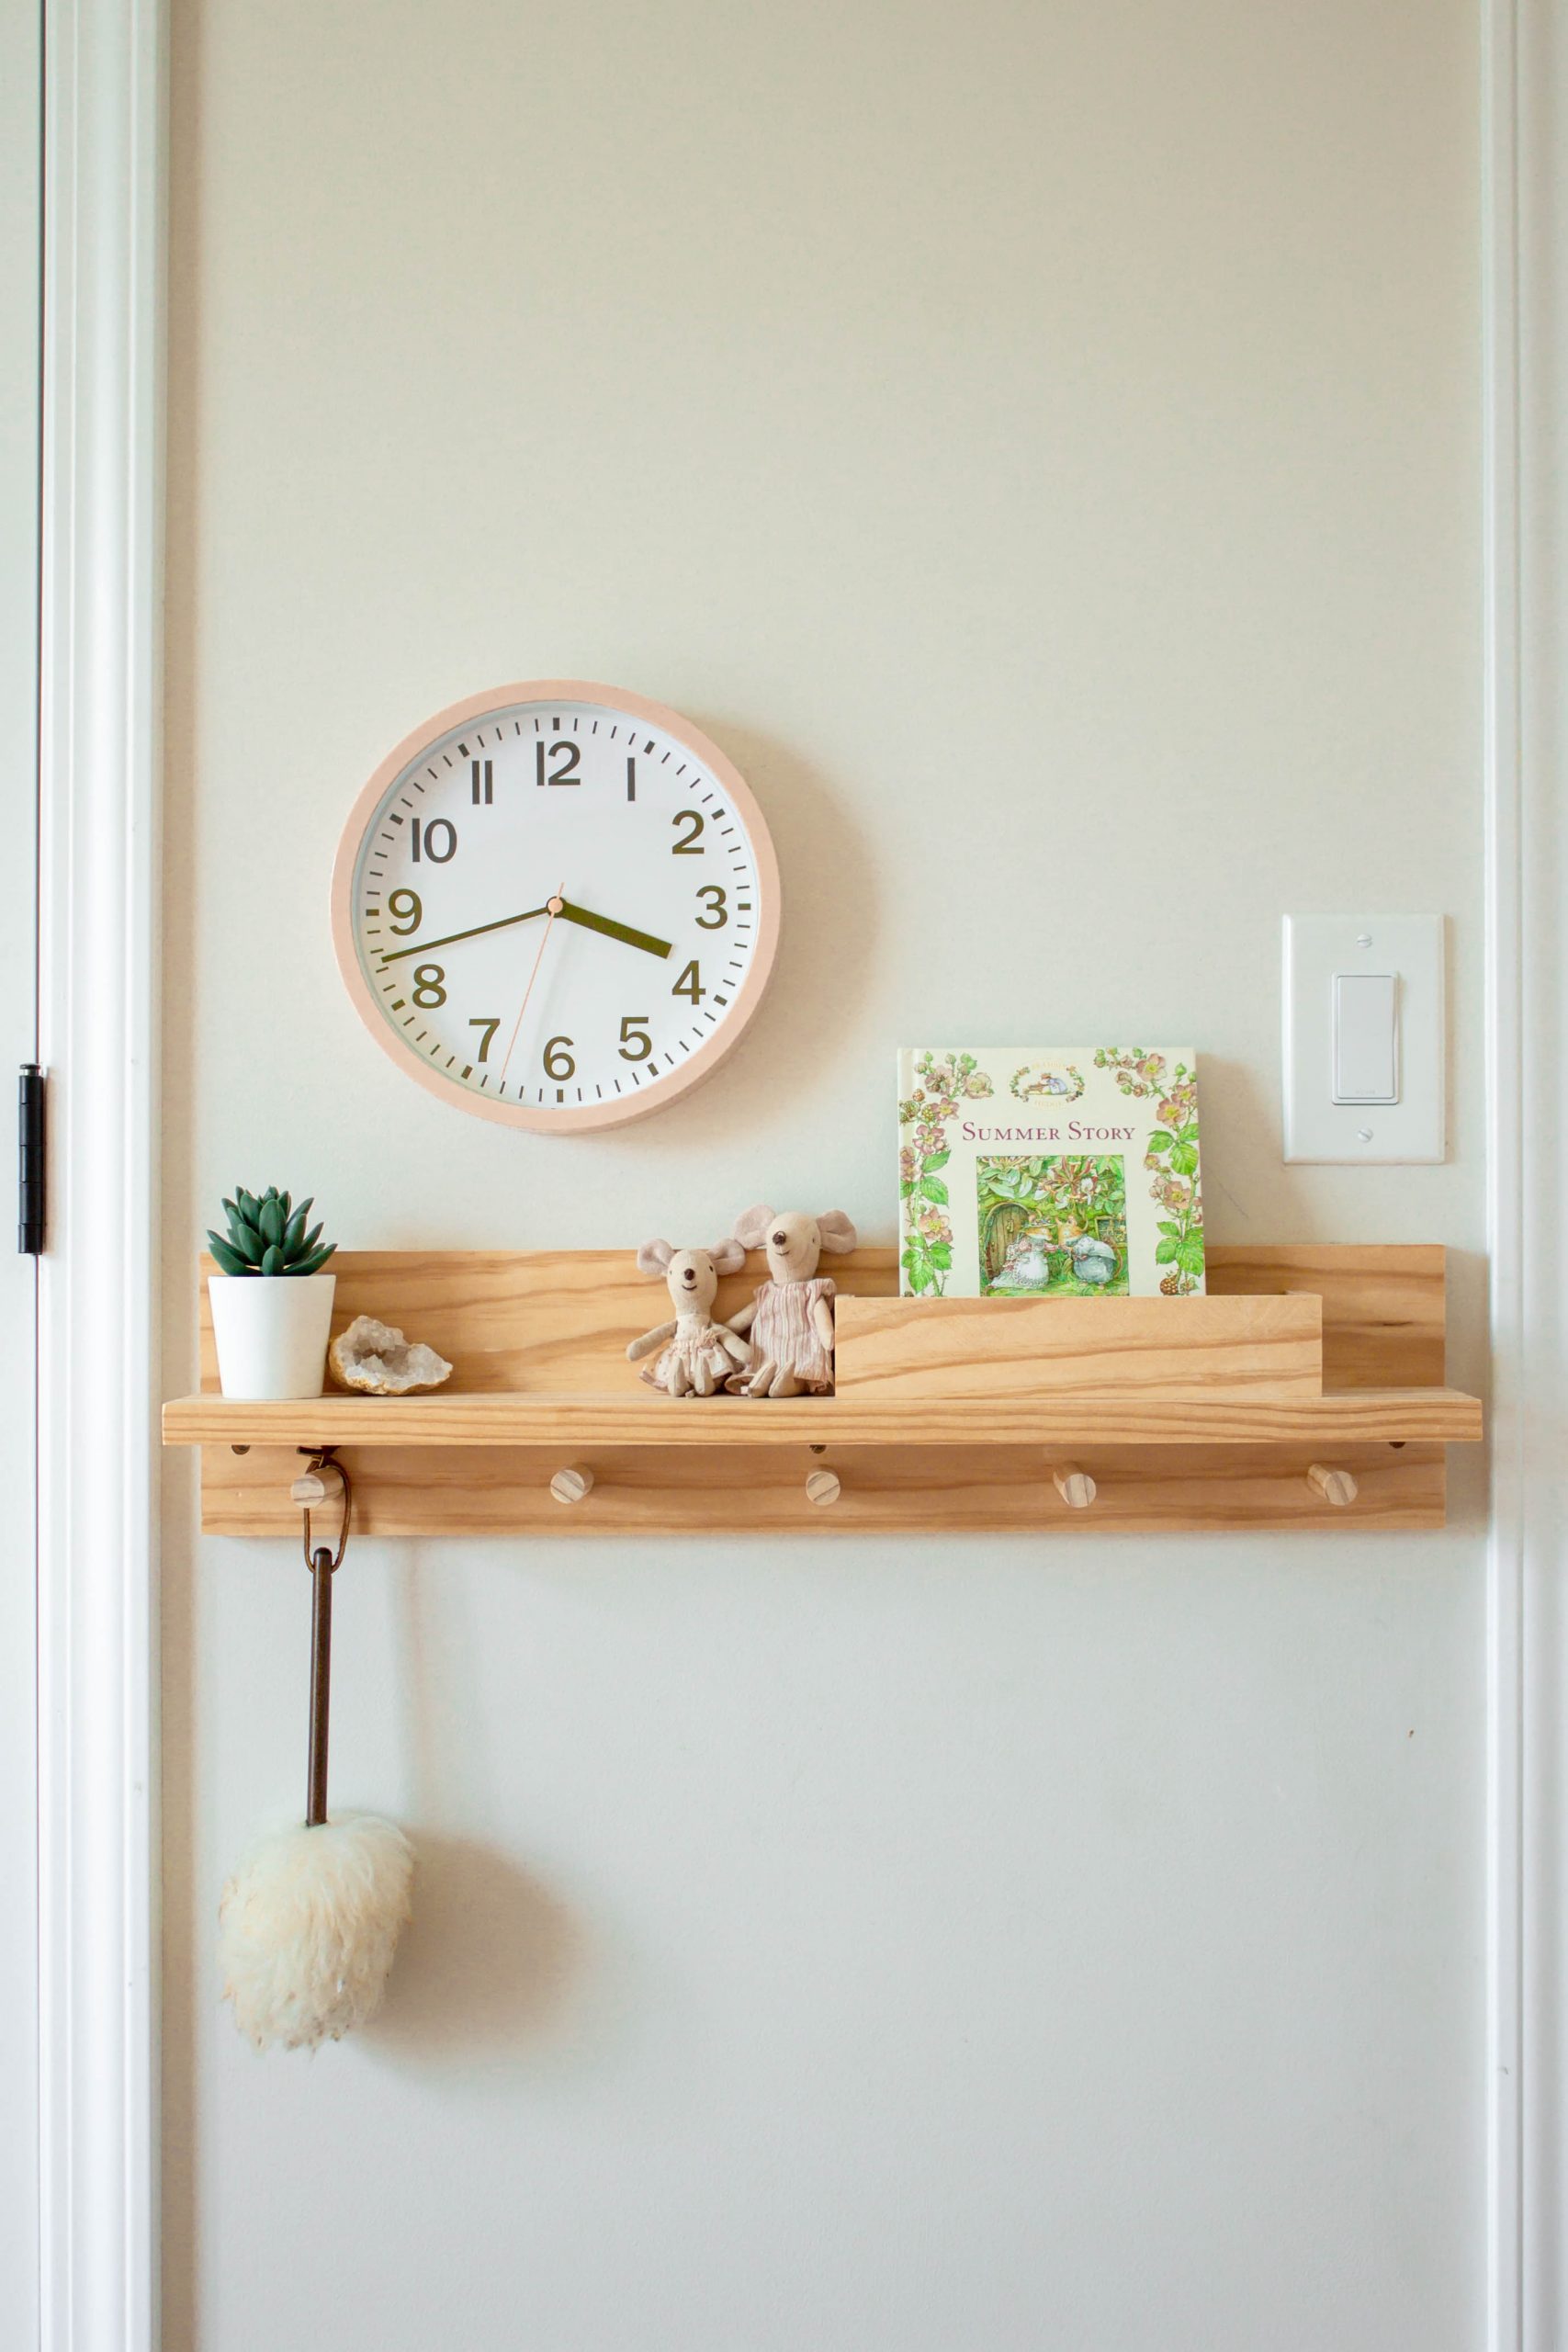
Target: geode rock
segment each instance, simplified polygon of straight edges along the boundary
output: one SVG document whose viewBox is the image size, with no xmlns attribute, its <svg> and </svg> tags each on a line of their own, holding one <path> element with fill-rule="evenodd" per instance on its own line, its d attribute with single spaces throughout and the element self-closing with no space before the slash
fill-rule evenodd
<svg viewBox="0 0 1568 2352">
<path fill-rule="evenodd" d="M 437 1387 L 449 1377 L 454 1367 L 428 1345 L 409 1343 L 401 1331 L 368 1316 L 359 1316 L 332 1343 L 329 1359 L 333 1376 L 346 1388 L 370 1394 L 402 1395 Z"/>
</svg>

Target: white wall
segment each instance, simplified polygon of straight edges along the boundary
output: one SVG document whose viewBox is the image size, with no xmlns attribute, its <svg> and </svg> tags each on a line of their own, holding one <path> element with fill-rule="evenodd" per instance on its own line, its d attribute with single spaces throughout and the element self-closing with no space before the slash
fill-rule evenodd
<svg viewBox="0 0 1568 2352">
<path fill-rule="evenodd" d="M 557 1246 L 710 1234 L 756 1195 L 841 1206 L 891 1238 L 892 1048 L 918 1036 L 1183 1036 L 1201 1046 L 1210 1229 L 1217 1239 L 1438 1238 L 1473 1253 L 1480 1235 L 1474 28 L 1459 0 L 837 1 L 587 0 L 552 10 L 498 0 L 181 0 L 175 25 L 167 1070 L 170 1379 L 189 1372 L 197 1237 L 234 1180 L 303 1185 L 353 1244 Z M 211 1919 L 220 1880 L 253 1827 L 299 1802 L 307 1585 L 287 1548 L 197 1539 L 192 1464 L 171 1462 L 165 1564 L 167 2352 L 272 2352 L 281 2344 L 551 2352 L 1449 2352 L 1479 2341 L 1482 1608 L 1475 1469 L 1441 1539 L 358 1545 L 339 1593 L 335 1795 L 398 1810 L 427 1859 L 384 2025 L 312 2062 L 255 2059 L 218 2007 Z M 325 876 L 355 789 L 421 715 L 484 684 L 559 672 L 613 680 L 682 707 L 734 755 L 769 811 L 785 871 L 788 926 L 771 1000 L 722 1079 L 662 1117 L 604 1137 L 553 1143 L 468 1122 L 405 1082 L 361 1033 L 331 963 Z M 1276 965 L 1282 911 L 1366 907 L 1452 916 L 1454 1156 L 1435 1170 L 1284 1170 L 1279 1153 Z M 1478 1379 L 1479 1261 L 1459 1260 L 1454 1377 Z"/>
</svg>

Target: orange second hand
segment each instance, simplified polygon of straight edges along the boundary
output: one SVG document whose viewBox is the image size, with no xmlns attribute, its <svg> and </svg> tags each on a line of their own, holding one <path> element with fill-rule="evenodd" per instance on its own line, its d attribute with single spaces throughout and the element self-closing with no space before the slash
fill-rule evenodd
<svg viewBox="0 0 1568 2352">
<path fill-rule="evenodd" d="M 502 1065 L 501 1076 L 503 1084 L 526 1008 L 555 921 L 560 896 L 558 890 L 548 903 L 547 919 Z"/>
</svg>

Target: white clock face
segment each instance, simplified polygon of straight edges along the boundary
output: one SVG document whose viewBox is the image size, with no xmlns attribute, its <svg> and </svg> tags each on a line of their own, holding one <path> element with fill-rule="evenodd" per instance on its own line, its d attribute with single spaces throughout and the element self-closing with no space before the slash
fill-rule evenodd
<svg viewBox="0 0 1568 2352">
<path fill-rule="evenodd" d="M 345 981 L 374 1035 L 412 1075 L 478 1114 L 547 1130 L 612 1125 L 657 1107 L 705 1076 L 739 1036 L 766 984 L 778 927 L 778 883 L 771 842 L 750 794 L 720 751 L 673 712 L 611 689 L 559 681 L 512 687 L 455 707 L 403 742 L 371 780 L 349 820 L 334 873 L 334 933 Z"/>
</svg>

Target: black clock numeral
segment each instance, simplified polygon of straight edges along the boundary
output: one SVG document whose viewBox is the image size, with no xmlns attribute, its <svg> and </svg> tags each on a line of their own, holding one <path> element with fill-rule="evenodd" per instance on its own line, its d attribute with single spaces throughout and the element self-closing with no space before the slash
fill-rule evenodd
<svg viewBox="0 0 1568 2352">
<path fill-rule="evenodd" d="M 698 927 L 715 929 L 726 926 L 728 921 L 726 889 L 719 886 L 703 886 L 696 894 L 700 899 L 709 902 L 709 913 L 696 918 Z"/>
<path fill-rule="evenodd" d="M 405 937 L 419 928 L 423 919 L 423 906 L 419 895 L 412 889 L 404 888 L 391 891 L 387 903 L 389 913 L 397 919 L 389 924 L 390 931 Z"/>
<path fill-rule="evenodd" d="M 487 1061 L 490 1046 L 495 1032 L 500 1024 L 500 1017 L 470 1017 L 468 1024 L 483 1032 L 475 1058 L 477 1062 L 482 1064 Z"/>
<path fill-rule="evenodd" d="M 432 1010 L 444 1005 L 446 1001 L 444 967 L 431 961 L 416 967 L 412 976 L 412 1002 L 421 1009 Z"/>
<path fill-rule="evenodd" d="M 575 1041 L 563 1035 L 547 1040 L 543 1052 L 543 1065 L 547 1075 L 553 1080 L 569 1080 L 576 1074 L 576 1063 L 570 1050 Z"/>
<path fill-rule="evenodd" d="M 558 741 L 549 745 L 547 752 L 544 739 L 540 737 L 536 745 L 536 786 L 579 786 L 582 779 L 577 772 L 581 763 L 581 745 L 569 740 Z M 547 769 L 547 759 L 559 763 Z"/>
<path fill-rule="evenodd" d="M 652 1051 L 652 1040 L 647 1026 L 649 1015 L 634 1013 L 623 1016 L 620 1026 L 621 1043 L 618 1049 L 621 1057 L 632 1063 L 647 1059 Z"/>
<path fill-rule="evenodd" d="M 682 994 L 687 996 L 694 1007 L 707 991 L 700 984 L 700 974 L 698 962 L 694 959 L 686 965 L 671 989 L 671 994 Z"/>
<path fill-rule="evenodd" d="M 419 819 L 413 819 L 411 827 L 413 862 L 421 862 L 422 857 L 433 863 L 445 864 L 454 855 L 457 843 L 457 829 L 448 820 L 437 819 L 423 824 Z"/>
<path fill-rule="evenodd" d="M 635 802 L 637 797 L 636 785 L 636 757 L 628 756 L 626 763 L 626 801 Z"/>
<path fill-rule="evenodd" d="M 688 809 L 677 813 L 671 820 L 672 826 L 677 829 L 685 824 L 692 830 L 678 838 L 671 847 L 671 854 L 705 854 L 697 844 L 705 828 L 703 816 L 697 810 Z"/>
<path fill-rule="evenodd" d="M 474 806 L 493 805 L 493 762 L 490 759 L 471 759 L 470 763 L 471 801 Z"/>
</svg>

